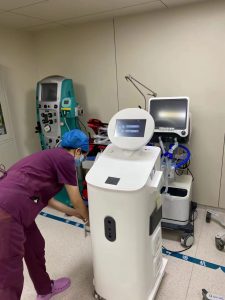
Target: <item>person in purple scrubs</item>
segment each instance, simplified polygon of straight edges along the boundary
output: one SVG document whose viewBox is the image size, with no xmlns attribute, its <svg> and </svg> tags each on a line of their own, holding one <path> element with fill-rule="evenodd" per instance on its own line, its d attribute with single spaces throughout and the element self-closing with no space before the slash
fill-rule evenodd
<svg viewBox="0 0 225 300">
<path fill-rule="evenodd" d="M 78 217 L 87 223 L 88 219 L 88 211 L 79 192 L 75 168 L 75 161 L 80 163 L 89 150 L 89 144 L 88 137 L 81 131 L 76 129 L 64 134 L 61 144 L 61 148 L 50 149 L 38 152 L 27 157 L 21 160 L 15 164 L 6 172 L 0 169 L 0 203 L 0 300 L 17 300 L 21 298 L 23 286 L 23 258 L 24 258 L 31 278 L 37 293 L 37 300 L 47 300 L 67 289 L 70 285 L 70 278 L 62 278 L 55 280 L 51 280 L 46 270 L 45 261 L 45 242 L 35 222 L 36 217 L 42 209 L 48 205 L 60 211 L 69 215 Z M 70 208 L 52 198 L 64 187 L 65 187 L 74 208 Z"/>
</svg>

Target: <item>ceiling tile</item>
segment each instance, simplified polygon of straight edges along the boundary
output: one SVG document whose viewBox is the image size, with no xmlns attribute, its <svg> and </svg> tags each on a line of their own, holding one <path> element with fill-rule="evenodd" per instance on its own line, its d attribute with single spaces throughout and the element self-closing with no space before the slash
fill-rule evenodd
<svg viewBox="0 0 225 300">
<path fill-rule="evenodd" d="M 57 21 L 66 19 L 71 18 L 75 18 L 93 14 L 105 13 L 114 10 L 124 9 L 124 7 L 135 7 L 153 3 L 160 3 L 160 5 L 164 5 L 158 0 L 151 0 L 147 1 L 135 0 L 84 0 L 50 0 L 40 3 L 36 4 L 32 6 L 21 8 L 14 11 L 26 15 L 47 19 L 49 21 Z"/>
<path fill-rule="evenodd" d="M 0 15 L 0 25 L 2 25 L 6 27 L 15 28 L 21 28 L 30 26 L 39 25 L 46 23 L 47 22 L 36 18 L 33 18 L 10 13 L 6 12 L 1 14 Z"/>
<path fill-rule="evenodd" d="M 117 9 L 108 12 L 90 15 L 88 15 L 76 18 L 68 19 L 59 22 L 65 25 L 68 25 L 78 23 L 82 23 L 90 21 L 97 20 L 106 19 L 111 17 L 120 16 L 130 15 L 139 13 L 151 11 L 159 9 L 164 9 L 166 8 L 162 3 L 158 1 L 154 1 L 154 2 L 146 4 L 135 6 L 125 8 L 116 10 Z"/>
<path fill-rule="evenodd" d="M 27 30 L 25 31 L 38 32 L 44 30 L 50 29 L 65 28 L 67 28 L 64 25 L 56 23 L 48 23 L 44 24 L 35 26 L 31 26 L 23 29 Z"/>
<path fill-rule="evenodd" d="M 188 4 L 194 3 L 208 1 L 206 0 L 161 0 L 167 7 L 171 7 L 183 5 Z"/>
<path fill-rule="evenodd" d="M 0 0 L 0 9 L 6 10 L 10 10 L 21 7 L 29 5 L 32 5 L 39 2 L 48 1 L 46 0 Z"/>
</svg>

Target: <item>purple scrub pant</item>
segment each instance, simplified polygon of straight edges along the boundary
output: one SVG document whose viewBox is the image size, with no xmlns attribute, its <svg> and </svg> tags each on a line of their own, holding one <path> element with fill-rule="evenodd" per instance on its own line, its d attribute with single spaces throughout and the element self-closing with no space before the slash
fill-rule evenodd
<svg viewBox="0 0 225 300">
<path fill-rule="evenodd" d="M 32 281 L 36 290 L 38 295 L 45 295 L 51 293 L 51 281 L 45 267 L 45 242 L 35 222 L 29 227 L 25 228 L 10 215 L 0 208 L 0 300 L 16 300 L 20 299 L 23 287 L 23 259 L 24 257 Z"/>
</svg>

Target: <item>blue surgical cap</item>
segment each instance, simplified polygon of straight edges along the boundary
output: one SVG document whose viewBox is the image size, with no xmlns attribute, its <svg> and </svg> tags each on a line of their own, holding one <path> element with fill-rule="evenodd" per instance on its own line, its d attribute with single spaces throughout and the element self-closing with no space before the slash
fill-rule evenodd
<svg viewBox="0 0 225 300">
<path fill-rule="evenodd" d="M 87 136 L 80 130 L 79 129 L 75 129 L 65 133 L 62 138 L 61 145 L 64 148 L 69 148 L 74 149 L 81 148 L 82 151 L 88 152 L 89 150 L 89 140 Z"/>
</svg>

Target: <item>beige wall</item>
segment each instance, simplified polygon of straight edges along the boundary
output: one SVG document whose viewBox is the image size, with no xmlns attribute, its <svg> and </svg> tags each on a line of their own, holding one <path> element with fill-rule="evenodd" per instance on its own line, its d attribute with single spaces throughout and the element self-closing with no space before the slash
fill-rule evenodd
<svg viewBox="0 0 225 300">
<path fill-rule="evenodd" d="M 4 29 L 0 29 L 0 59 L 1 69 L 3 70 L 6 86 L 6 91 L 9 109 L 13 126 L 12 131 L 12 135 L 10 141 L 6 142 L 0 144 L 0 162 L 5 163 L 8 167 L 17 160 L 17 159 L 33 152 L 39 148 L 38 140 L 34 129 L 36 120 L 34 112 L 35 112 L 35 94 L 36 72 L 36 64 L 34 55 L 33 40 L 31 34 Z"/>
<path fill-rule="evenodd" d="M 218 206 L 223 147 L 223 140 L 225 129 L 225 106 L 224 102 L 225 88 L 224 80 L 225 76 L 225 38 L 225 1 L 210 1 L 210 2 L 134 16 L 116 18 L 115 23 L 116 35 L 116 53 L 114 48 L 113 21 L 104 21 L 76 26 L 70 30 L 41 32 L 36 37 L 36 53 L 39 78 L 52 74 L 59 74 L 73 78 L 78 97 L 86 112 L 86 120 L 90 117 L 96 117 L 106 121 L 115 113 L 118 107 L 117 95 L 115 53 L 117 54 L 119 108 L 136 106 L 143 103 L 142 97 L 138 93 L 130 84 L 125 81 L 124 76 L 129 73 L 153 89 L 157 91 L 160 96 L 179 96 L 186 95 L 190 97 L 193 120 L 193 133 L 191 141 L 192 157 L 192 170 L 195 176 L 194 187 L 194 200 L 200 203 L 214 206 Z"/>
<path fill-rule="evenodd" d="M 223 140 L 225 129 L 225 86 L 224 82 L 225 74 L 225 38 L 225 1 L 214 1 L 177 9 L 126 18 L 119 18 L 116 22 L 116 35 L 120 108 L 144 103 L 142 99 L 133 87 L 128 85 L 123 78 L 126 73 L 130 73 L 134 75 L 153 89 L 161 96 L 179 96 L 186 95 L 190 97 L 193 126 L 193 134 L 191 139 L 192 159 L 192 170 L 195 176 L 194 189 L 194 200 L 200 203 L 214 206 L 218 206 L 220 180 L 223 146 Z"/>
<path fill-rule="evenodd" d="M 36 49 L 38 72 L 39 79 L 51 75 L 61 75 L 73 79 L 75 88 L 75 92 L 79 102 L 85 110 L 84 120 L 91 118 L 99 118 L 107 122 L 111 116 L 117 111 L 118 107 L 116 91 L 116 76 L 113 32 L 112 21 L 106 21 L 76 26 L 68 30 L 46 31 L 36 36 Z"/>
<path fill-rule="evenodd" d="M 225 76 L 225 20 L 225 1 L 215 1 L 127 17 L 120 17 L 115 19 L 115 40 L 112 20 L 102 21 L 71 27 L 71 29 L 43 31 L 35 35 L 4 29 L 0 29 L 0 65 L 5 68 L 7 87 L 8 103 L 12 117 L 13 129 L 13 135 L 11 140 L 0 144 L 0 160 L 9 165 L 18 158 L 31 153 L 39 149 L 39 141 L 34 129 L 36 123 L 35 106 L 35 87 L 37 80 L 49 75 L 56 74 L 63 75 L 73 79 L 78 100 L 84 108 L 86 113 L 83 119 L 99 118 L 107 122 L 114 113 L 120 108 L 136 106 L 143 103 L 143 99 L 134 88 L 123 77 L 129 73 L 156 91 L 161 96 L 186 95 L 190 97 L 193 123 L 193 133 L 190 146 L 192 150 L 192 170 L 195 176 L 194 187 L 194 200 L 200 203 L 214 206 L 218 206 L 225 130 L 225 106 L 224 102 L 225 88 L 224 80 Z M 220 205 L 225 207 L 225 171 L 223 171 Z"/>
</svg>

